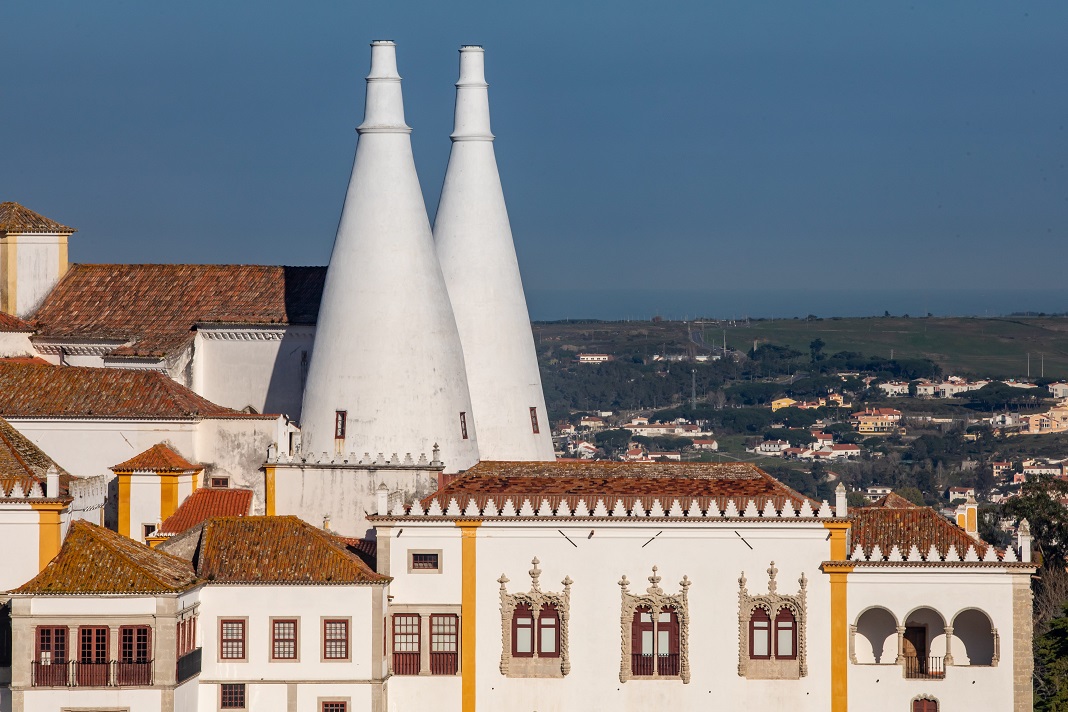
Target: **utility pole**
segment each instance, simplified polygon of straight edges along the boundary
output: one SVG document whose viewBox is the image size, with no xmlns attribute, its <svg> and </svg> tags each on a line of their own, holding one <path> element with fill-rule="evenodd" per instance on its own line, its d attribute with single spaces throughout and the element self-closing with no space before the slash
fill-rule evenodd
<svg viewBox="0 0 1068 712">
<path fill-rule="evenodd" d="M 1030 354 L 1028 351 L 1027 356 L 1027 376 L 1029 379 L 1030 375 Z"/>
<path fill-rule="evenodd" d="M 696 410 L 697 401 L 696 400 L 696 369 L 692 369 L 691 376 L 692 374 L 691 391 L 691 406 L 692 410 Z"/>
</svg>

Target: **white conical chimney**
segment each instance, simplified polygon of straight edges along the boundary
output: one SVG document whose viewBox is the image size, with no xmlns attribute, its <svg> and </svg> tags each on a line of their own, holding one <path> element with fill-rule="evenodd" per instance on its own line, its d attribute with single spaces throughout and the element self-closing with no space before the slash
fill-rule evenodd
<svg viewBox="0 0 1068 712">
<path fill-rule="evenodd" d="M 434 237 L 462 342 L 479 441 L 480 458 L 484 460 L 554 460 L 554 452 L 529 317 L 490 131 L 488 88 L 484 74 L 484 51 L 480 46 L 461 47 L 452 149 L 435 221 Z"/>
<path fill-rule="evenodd" d="M 365 117 L 360 127 L 354 165 L 326 278 L 301 414 L 303 452 L 410 452 L 430 454 L 437 442 L 448 473 L 467 468 L 478 461 L 476 435 L 460 340 L 438 260 L 412 154 L 409 128 L 404 121 L 401 87 L 393 42 L 372 42 L 371 70 L 367 78 Z"/>
</svg>

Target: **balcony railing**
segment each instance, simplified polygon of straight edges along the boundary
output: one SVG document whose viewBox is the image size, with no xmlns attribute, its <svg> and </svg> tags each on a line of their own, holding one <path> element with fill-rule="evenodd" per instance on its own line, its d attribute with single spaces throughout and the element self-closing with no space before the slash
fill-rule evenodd
<svg viewBox="0 0 1068 712">
<path fill-rule="evenodd" d="M 89 662 L 67 661 L 47 663 L 31 660 L 32 687 L 104 687 L 151 686 L 153 678 L 152 670 L 153 661 L 137 662 Z"/>
<path fill-rule="evenodd" d="M 420 672 L 420 652 L 393 652 L 393 673 L 397 675 L 418 675 Z"/>
<path fill-rule="evenodd" d="M 656 655 L 636 653 L 632 655 L 632 675 L 637 676 L 678 676 L 680 672 L 680 658 L 678 654 L 660 654 Z"/>
<path fill-rule="evenodd" d="M 904 667 L 905 677 L 911 679 L 943 679 L 945 675 L 944 661 L 942 657 L 926 657 L 906 656 L 904 659 Z"/>
<path fill-rule="evenodd" d="M 438 675 L 455 675 L 458 668 L 458 654 L 455 652 L 436 652 L 432 651 L 430 654 L 430 666 L 431 674 Z"/>
<path fill-rule="evenodd" d="M 202 668 L 202 648 L 196 648 L 178 659 L 177 666 L 176 682 L 180 684 L 185 681 L 200 673 Z"/>
</svg>

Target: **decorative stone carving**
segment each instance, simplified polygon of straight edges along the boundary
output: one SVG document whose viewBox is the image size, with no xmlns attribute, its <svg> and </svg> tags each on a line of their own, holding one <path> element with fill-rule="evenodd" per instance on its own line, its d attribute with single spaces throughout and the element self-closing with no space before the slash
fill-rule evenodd
<svg viewBox="0 0 1068 712">
<path fill-rule="evenodd" d="M 798 580 L 799 589 L 797 594 L 780 594 L 777 590 L 777 569 L 772 561 L 767 571 L 769 578 L 767 594 L 750 594 L 746 587 L 747 581 L 744 572 L 738 580 L 739 586 L 739 654 L 738 675 L 752 679 L 796 679 L 807 676 L 806 611 L 807 580 L 803 572 Z M 764 608 L 772 622 L 783 608 L 790 610 L 794 616 L 796 629 L 796 658 L 782 659 L 771 656 L 768 660 L 751 658 L 749 647 L 749 627 L 753 612 L 759 608 Z"/>
<path fill-rule="evenodd" d="M 688 606 L 688 589 L 692 583 L 685 574 L 680 583 L 680 590 L 678 594 L 668 594 L 658 585 L 662 579 L 657 573 L 657 567 L 653 566 L 651 576 L 647 579 L 651 584 L 644 594 L 632 594 L 628 589 L 630 583 L 625 574 L 618 583 L 621 588 L 621 655 L 620 682 L 624 683 L 632 679 L 680 679 L 685 684 L 690 683 L 690 670 L 688 658 L 688 629 L 690 620 Z M 651 676 L 634 676 L 632 669 L 632 633 L 631 629 L 636 609 L 647 606 L 654 614 L 668 607 L 677 614 L 679 629 L 679 648 L 680 664 L 678 676 L 662 676 L 658 674 L 657 666 L 653 666 Z"/>
<path fill-rule="evenodd" d="M 532 561 L 532 568 L 527 572 L 532 580 L 529 592 L 508 593 L 506 584 L 510 581 L 503 572 L 499 579 L 500 589 L 502 636 L 502 647 L 500 673 L 506 677 L 527 677 L 540 678 L 563 677 L 570 673 L 569 638 L 570 588 L 573 582 L 568 575 L 562 581 L 563 593 L 542 591 L 539 580 L 542 572 L 539 567 L 540 562 L 536 556 Z M 512 622 L 515 609 L 519 604 L 526 604 L 537 620 L 538 612 L 546 605 L 555 608 L 559 616 L 558 639 L 559 657 L 539 657 L 536 645 L 532 657 L 513 657 L 512 652 Z"/>
</svg>

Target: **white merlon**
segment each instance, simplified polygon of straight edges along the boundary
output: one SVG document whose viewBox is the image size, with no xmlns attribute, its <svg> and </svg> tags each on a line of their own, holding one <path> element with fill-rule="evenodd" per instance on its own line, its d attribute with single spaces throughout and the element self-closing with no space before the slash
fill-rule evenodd
<svg viewBox="0 0 1068 712">
<path fill-rule="evenodd" d="M 394 43 L 374 42 L 366 93 L 365 118 L 360 127 L 354 164 L 326 278 L 304 398 L 301 427 L 303 452 L 334 452 L 365 451 L 381 453 L 374 463 L 385 464 L 383 453 L 431 452 L 437 443 L 447 473 L 466 469 L 478 461 L 477 426 L 468 389 L 462 346 L 435 249 L 413 157 L 409 129 L 406 125 Z M 396 455 L 389 460 L 397 466 L 402 461 Z"/>
<path fill-rule="evenodd" d="M 457 88 L 453 142 L 434 225 L 434 240 L 462 344 L 481 460 L 551 461 L 555 459 L 534 342 L 505 200 L 494 152 L 489 113 L 488 90 L 484 73 L 484 53 L 481 47 L 467 46 L 460 49 L 460 75 Z"/>
</svg>

